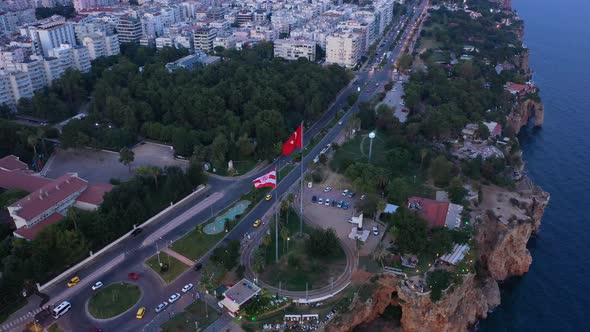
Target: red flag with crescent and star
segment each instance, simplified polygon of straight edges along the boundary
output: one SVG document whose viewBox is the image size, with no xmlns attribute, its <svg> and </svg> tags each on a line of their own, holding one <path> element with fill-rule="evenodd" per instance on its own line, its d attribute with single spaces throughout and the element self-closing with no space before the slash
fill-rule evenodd
<svg viewBox="0 0 590 332">
<path fill-rule="evenodd" d="M 257 178 L 252 181 L 256 190 L 261 188 L 268 187 L 275 188 L 276 186 L 276 169 L 273 169 L 272 171 Z"/>
<path fill-rule="evenodd" d="M 303 146 L 302 138 L 303 139 L 302 125 L 300 124 L 296 130 L 290 137 L 283 145 L 283 155 L 285 156 L 290 154 L 293 153 L 294 149 L 297 148 L 301 149 Z"/>
</svg>

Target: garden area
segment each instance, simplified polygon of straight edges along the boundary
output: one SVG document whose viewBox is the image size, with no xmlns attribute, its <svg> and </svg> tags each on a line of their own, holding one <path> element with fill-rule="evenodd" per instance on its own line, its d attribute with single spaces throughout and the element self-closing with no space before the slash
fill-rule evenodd
<svg viewBox="0 0 590 332">
<path fill-rule="evenodd" d="M 161 252 L 158 259 L 158 254 L 154 255 L 144 262 L 155 272 L 167 283 L 174 281 L 177 277 L 190 267 L 173 257 L 172 257 L 166 253 Z"/>
<path fill-rule="evenodd" d="M 215 309 L 208 307 L 206 303 L 200 300 L 197 300 L 186 308 L 184 312 L 173 317 L 161 326 L 161 332 L 173 332 L 192 331 L 203 330 L 217 319 L 219 315 Z"/>
<path fill-rule="evenodd" d="M 307 289 L 316 289 L 328 285 L 331 278 L 336 279 L 346 267 L 346 259 L 345 254 L 334 231 L 316 229 L 304 224 L 303 236 L 298 235 L 300 224 L 299 216 L 291 209 L 284 209 L 280 219 L 278 245 L 278 263 L 276 257 L 275 222 L 270 222 L 270 234 L 263 238 L 262 245 L 255 251 L 252 263 L 253 269 L 260 274 L 260 279 L 269 284 L 286 290 L 301 291 Z"/>
<path fill-rule="evenodd" d="M 141 290 L 137 285 L 126 283 L 119 283 L 115 284 L 112 284 L 100 290 L 91 297 L 88 304 L 88 310 L 93 317 L 97 319 L 106 319 L 115 317 L 127 311 L 137 304 L 141 296 Z"/>
</svg>

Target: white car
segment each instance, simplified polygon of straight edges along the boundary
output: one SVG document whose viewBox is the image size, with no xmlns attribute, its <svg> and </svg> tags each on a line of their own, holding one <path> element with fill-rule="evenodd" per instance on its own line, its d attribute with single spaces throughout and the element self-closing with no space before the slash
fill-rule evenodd
<svg viewBox="0 0 590 332">
<path fill-rule="evenodd" d="M 96 282 L 92 287 L 92 290 L 96 290 L 102 287 L 103 285 L 104 284 L 100 281 Z"/>
<path fill-rule="evenodd" d="M 325 187 L 324 192 L 326 192 L 326 193 L 331 191 L 333 189 L 330 187 Z"/>
<path fill-rule="evenodd" d="M 168 306 L 168 302 L 165 301 L 161 303 L 156 307 L 156 312 L 159 312 L 163 310 Z"/>
<path fill-rule="evenodd" d="M 318 204 L 321 204 L 319 205 L 323 204 L 323 199 L 321 198 L 318 199 Z"/>
<path fill-rule="evenodd" d="M 174 293 L 176 294 L 173 294 L 169 297 L 168 302 L 171 304 L 178 300 L 180 298 L 180 294 L 178 293 Z"/>
<path fill-rule="evenodd" d="M 374 226 L 372 230 L 374 235 L 377 236 L 379 235 L 379 232 L 378 227 Z"/>
<path fill-rule="evenodd" d="M 342 196 L 347 196 L 348 192 L 349 192 L 348 189 L 346 189 L 342 192 Z"/>
<path fill-rule="evenodd" d="M 191 283 L 190 283 L 186 285 L 182 288 L 182 292 L 185 293 L 186 293 L 193 288 L 193 284 Z"/>
<path fill-rule="evenodd" d="M 168 303 L 165 301 L 161 303 L 156 307 L 155 311 L 158 313 L 165 309 L 167 307 Z"/>
<path fill-rule="evenodd" d="M 328 206 L 330 205 L 330 199 L 327 198 L 325 201 L 325 205 Z"/>
</svg>

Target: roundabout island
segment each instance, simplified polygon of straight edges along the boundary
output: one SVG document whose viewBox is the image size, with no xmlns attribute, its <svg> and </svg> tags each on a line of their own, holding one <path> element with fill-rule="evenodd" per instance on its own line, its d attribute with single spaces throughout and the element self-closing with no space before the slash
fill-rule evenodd
<svg viewBox="0 0 590 332">
<path fill-rule="evenodd" d="M 139 301 L 142 294 L 139 286 L 128 283 L 116 283 L 107 286 L 97 291 L 90 299 L 87 304 L 88 312 L 93 319 L 110 319 L 118 316 L 126 312 L 135 306 Z"/>
</svg>

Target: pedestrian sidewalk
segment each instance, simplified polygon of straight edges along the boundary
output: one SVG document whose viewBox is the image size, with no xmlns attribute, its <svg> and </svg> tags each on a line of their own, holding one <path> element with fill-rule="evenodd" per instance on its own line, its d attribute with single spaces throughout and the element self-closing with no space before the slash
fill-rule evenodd
<svg viewBox="0 0 590 332">
<path fill-rule="evenodd" d="M 162 251 L 172 257 L 189 266 L 195 265 L 194 264 L 195 262 L 183 255 L 169 248 L 166 248 L 162 250 Z"/>
</svg>

